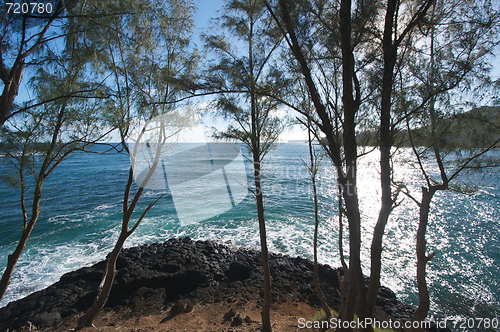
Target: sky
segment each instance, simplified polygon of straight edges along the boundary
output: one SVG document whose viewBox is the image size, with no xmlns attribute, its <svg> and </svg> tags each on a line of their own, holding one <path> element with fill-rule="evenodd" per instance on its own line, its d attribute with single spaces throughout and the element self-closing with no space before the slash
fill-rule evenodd
<svg viewBox="0 0 500 332">
<path fill-rule="evenodd" d="M 211 25 L 211 19 L 221 16 L 221 10 L 224 4 L 225 0 L 195 0 L 194 4 L 196 8 L 195 17 L 194 17 L 196 28 L 195 35 L 192 41 L 199 49 L 203 49 L 203 42 L 199 37 L 202 33 L 206 33 L 210 32 L 209 28 Z M 214 127 L 220 128 L 225 126 L 225 122 L 214 119 L 209 115 L 202 117 L 200 125 L 190 130 L 186 130 L 181 136 L 180 140 L 187 142 L 198 142 L 211 141 L 211 128 Z M 292 140 L 307 140 L 307 133 L 298 126 L 293 126 L 284 130 L 280 137 L 280 141 L 285 142 Z M 199 107 L 202 108 L 212 99 L 210 98 L 199 98 Z"/>
<path fill-rule="evenodd" d="M 194 32 L 192 42 L 194 46 L 201 50 L 203 49 L 203 42 L 200 37 L 202 33 L 210 33 L 211 19 L 221 16 L 220 12 L 224 4 L 225 0 L 194 0 L 194 4 L 196 8 L 194 18 L 196 29 Z M 200 124 L 192 129 L 184 131 L 180 138 L 181 142 L 199 142 L 212 141 L 211 135 L 213 131 L 212 127 L 223 128 L 228 124 L 223 121 L 214 119 L 212 115 L 205 115 L 200 120 Z M 297 125 L 284 130 L 279 140 L 285 142 L 292 140 L 307 140 L 307 133 L 301 129 Z M 27 69 L 23 76 L 23 82 L 21 86 L 15 102 L 20 103 L 33 99 L 30 95 L 30 89 L 27 84 L 30 75 Z M 195 99 L 194 101 L 201 110 L 215 97 L 209 97 Z M 119 137 L 118 133 L 112 133 L 111 137 L 108 141 L 115 142 L 119 142 Z"/>
<path fill-rule="evenodd" d="M 211 19 L 220 16 L 220 12 L 224 4 L 225 0 L 194 0 L 194 4 L 196 8 L 194 19 L 195 20 L 196 30 L 193 37 L 192 43 L 199 49 L 203 49 L 203 43 L 199 36 L 204 32 L 206 33 L 210 32 L 209 28 L 211 25 Z M 186 142 L 204 142 L 210 139 L 211 128 L 215 126 L 219 128 L 225 126 L 224 122 L 215 120 L 212 116 L 208 115 L 201 118 L 200 124 L 193 129 L 185 132 L 180 139 Z M 298 126 L 294 126 L 285 130 L 281 136 L 281 141 L 286 142 L 289 140 L 307 140 L 307 133 Z M 492 63 L 494 69 L 492 73 L 494 78 L 500 78 L 500 56 L 497 56 Z M 21 102 L 29 99 L 28 90 L 26 87 L 21 87 L 18 97 L 15 102 Z M 201 110 L 211 99 L 210 98 L 200 98 L 196 100 Z M 26 82 L 28 75 L 25 75 L 23 81 Z M 500 46 L 497 53 L 500 54 Z M 112 141 L 116 140 L 114 137 Z"/>
<path fill-rule="evenodd" d="M 210 23 L 210 19 L 220 16 L 220 11 L 224 4 L 225 0 L 195 0 L 195 5 L 197 9 L 194 18 L 197 31 L 195 33 L 195 38 L 193 38 L 193 43 L 200 49 L 204 46 L 199 36 L 204 32 L 209 32 Z M 209 140 L 211 139 L 206 137 L 209 136 L 210 127 L 215 126 L 223 126 L 224 123 L 215 121 L 208 116 L 205 116 L 201 121 L 205 124 L 201 124 L 191 131 L 187 131 L 182 140 L 193 142 L 204 141 L 205 139 Z M 307 132 L 296 125 L 284 130 L 280 138 L 281 141 L 286 142 L 290 140 L 307 140 Z M 497 49 L 497 56 L 492 61 L 493 70 L 492 75 L 493 78 L 500 79 L 500 46 Z M 200 100 L 202 104 L 211 100 L 209 99 L 205 98 Z"/>
<path fill-rule="evenodd" d="M 194 4 L 196 8 L 194 19 L 196 27 L 193 37 L 192 42 L 199 50 L 203 49 L 203 42 L 200 37 L 204 33 L 209 33 L 212 19 L 220 16 L 225 0 L 195 0 Z M 190 129 L 184 129 L 179 138 L 179 142 L 199 142 L 214 141 L 211 137 L 214 127 L 220 129 L 225 127 L 227 123 L 219 119 L 215 119 L 212 115 L 208 114 L 199 119 L 199 124 Z M 307 133 L 296 125 L 285 129 L 280 137 L 280 142 L 286 142 L 290 140 L 307 140 Z M 193 101 L 197 107 L 201 110 L 205 108 L 208 102 L 214 99 L 214 97 L 195 98 Z M 117 141 L 120 139 L 116 133 L 110 141 Z"/>
<path fill-rule="evenodd" d="M 223 7 L 224 1 L 222 0 L 196 0 L 195 2 L 196 10 L 194 19 L 197 28 L 199 32 L 204 32 L 210 24 L 211 19 L 219 16 L 219 10 Z"/>
</svg>

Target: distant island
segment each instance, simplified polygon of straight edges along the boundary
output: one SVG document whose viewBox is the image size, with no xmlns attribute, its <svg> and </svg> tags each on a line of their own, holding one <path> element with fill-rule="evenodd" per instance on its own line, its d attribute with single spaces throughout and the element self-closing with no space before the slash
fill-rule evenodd
<svg viewBox="0 0 500 332">
<path fill-rule="evenodd" d="M 289 140 L 285 143 L 296 143 L 307 144 L 308 142 L 308 140 L 306 139 L 303 139 L 299 140 Z M 320 143 L 316 140 L 314 140 L 313 139 L 312 144 L 318 145 Z"/>
<path fill-rule="evenodd" d="M 453 114 L 443 117 L 434 124 L 434 135 L 431 135 L 431 126 L 428 124 L 422 124 L 419 128 L 410 130 L 412 141 L 415 146 L 427 146 L 436 145 L 451 150 L 486 148 L 493 142 L 500 139 L 500 107 L 496 106 L 483 106 L 466 112 Z M 369 146 L 378 146 L 378 132 L 375 128 L 360 132 L 357 136 L 357 140 L 360 145 Z M 411 146 L 411 144 L 407 130 L 397 130 L 394 135 L 394 146 Z"/>
</svg>

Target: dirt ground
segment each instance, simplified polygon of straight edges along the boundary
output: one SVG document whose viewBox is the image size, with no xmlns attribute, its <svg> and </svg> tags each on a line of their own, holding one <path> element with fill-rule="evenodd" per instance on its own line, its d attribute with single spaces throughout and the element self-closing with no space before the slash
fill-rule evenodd
<svg viewBox="0 0 500 332">
<path fill-rule="evenodd" d="M 261 331 L 261 306 L 256 300 L 240 306 L 224 302 L 200 305 L 195 303 L 190 312 L 182 312 L 175 315 L 171 314 L 172 308 L 159 313 L 147 314 L 137 317 L 132 317 L 131 312 L 126 309 L 115 312 L 108 309 L 100 313 L 94 323 L 95 327 L 82 329 L 83 332 L 110 331 L 138 332 L 155 331 L 193 331 L 220 332 Z M 319 310 L 304 302 L 285 302 L 274 306 L 271 312 L 271 318 L 274 331 L 300 331 L 298 318 L 311 319 Z M 78 316 L 73 316 L 65 319 L 57 326 L 39 331 L 70 331 L 76 327 Z"/>
<path fill-rule="evenodd" d="M 254 332 L 261 331 L 261 306 L 260 301 L 251 301 L 244 304 L 222 302 L 206 304 L 196 304 L 189 308 L 182 308 L 184 312 L 176 313 L 180 311 L 172 307 L 160 312 L 152 313 L 145 313 L 139 316 L 126 308 L 115 311 L 106 307 L 98 316 L 94 322 L 95 328 L 82 328 L 82 332 L 107 332 L 114 331 L 133 332 L 166 331 L 207 332 Z M 323 330 L 314 328 L 302 328 L 304 321 L 313 321 L 318 318 L 320 309 L 312 306 L 305 302 L 295 301 L 290 301 L 274 305 L 271 311 L 271 317 L 272 327 L 275 332 L 288 331 L 294 332 L 299 331 L 308 331 L 315 332 Z M 73 331 L 76 326 L 79 315 L 66 317 L 59 325 L 46 329 L 41 329 L 36 331 L 51 332 Z M 374 316 L 379 320 L 388 320 L 392 318 L 377 307 Z M 21 331 L 35 331 L 28 326 Z"/>
</svg>

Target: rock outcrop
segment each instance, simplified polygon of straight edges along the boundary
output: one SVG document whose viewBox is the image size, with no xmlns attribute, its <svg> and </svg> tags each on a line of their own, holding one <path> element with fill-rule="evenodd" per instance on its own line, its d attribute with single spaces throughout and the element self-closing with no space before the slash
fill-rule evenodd
<svg viewBox="0 0 500 332">
<path fill-rule="evenodd" d="M 209 303 L 226 301 L 244 305 L 248 300 L 261 299 L 263 274 L 261 266 L 261 255 L 257 250 L 224 245 L 213 241 L 192 241 L 189 237 L 122 250 L 117 262 L 117 272 L 111 293 L 106 306 L 111 308 L 128 307 L 138 314 L 154 313 L 170 308 L 171 315 L 188 311 L 198 302 Z M 87 310 L 93 303 L 97 289 L 102 277 L 106 262 L 102 261 L 90 267 L 85 267 L 62 276 L 60 281 L 49 287 L 10 304 L 0 310 L 0 331 L 13 331 L 29 324 L 39 327 L 51 327 L 66 317 Z M 313 265 L 310 260 L 278 254 L 270 254 L 270 265 L 272 276 L 272 300 L 280 302 L 291 300 L 306 301 L 313 305 L 320 305 L 313 284 Z M 394 318 L 409 319 L 413 312 L 412 307 L 399 302 L 393 292 L 385 287 L 381 287 L 377 305 Z M 340 302 L 337 290 L 339 285 L 337 274 L 340 270 L 334 269 L 327 265 L 319 265 L 319 271 L 321 284 L 328 304 L 335 308 Z"/>
</svg>

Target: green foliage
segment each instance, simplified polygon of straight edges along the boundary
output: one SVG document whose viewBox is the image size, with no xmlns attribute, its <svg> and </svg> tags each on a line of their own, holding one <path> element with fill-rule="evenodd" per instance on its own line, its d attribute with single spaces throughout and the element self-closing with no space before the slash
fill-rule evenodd
<svg viewBox="0 0 500 332">
<path fill-rule="evenodd" d="M 316 312 L 307 318 L 308 321 L 312 321 L 314 322 L 319 321 L 323 321 L 327 320 L 327 317 L 323 309 L 321 309 Z M 372 325 L 373 329 L 376 332 L 393 332 L 393 330 L 391 329 L 387 329 L 375 327 L 373 323 Z M 335 310 L 330 308 L 330 317 L 337 318 L 339 314 Z M 358 319 L 357 315 L 354 315 L 354 320 Z"/>
<path fill-rule="evenodd" d="M 207 50 L 212 51 L 217 57 L 217 62 L 212 61 L 208 69 L 209 75 L 205 78 L 209 90 L 222 93 L 214 107 L 216 113 L 231 121 L 227 129 L 214 133 L 215 138 L 239 141 L 243 142 L 251 153 L 257 156 L 259 162 L 274 147 L 284 127 L 284 116 L 279 114 L 277 99 L 266 97 L 270 95 L 279 96 L 281 87 L 285 84 L 280 70 L 271 63 L 282 40 L 267 14 L 264 4 L 259 1 L 229 1 L 226 5 L 224 14 L 221 19 L 220 26 L 228 32 L 230 36 L 239 40 L 236 44 L 242 48 L 231 46 L 224 35 L 205 36 Z"/>
<path fill-rule="evenodd" d="M 310 321 L 323 321 L 327 319 L 328 318 L 323 309 L 320 309 L 310 316 L 309 316 L 307 320 Z M 334 317 L 334 318 L 338 317 L 338 312 L 331 308 L 329 308 L 330 310 L 330 317 Z"/>
<path fill-rule="evenodd" d="M 7 182 L 21 189 L 21 197 L 23 201 L 27 190 L 31 188 L 29 184 L 36 182 L 41 185 L 60 163 L 76 150 L 84 150 L 103 136 L 102 120 L 98 111 L 101 103 L 101 92 L 99 86 L 91 82 L 84 74 L 86 67 L 86 57 L 83 51 L 71 44 L 58 55 L 52 53 L 45 61 L 45 66 L 39 68 L 30 83 L 38 101 L 45 101 L 34 107 L 26 107 L 25 112 L 19 113 L 12 117 L 7 125 L 1 128 L 0 137 L 2 144 L 3 162 L 7 164 L 7 172 L 3 175 Z"/>
<path fill-rule="evenodd" d="M 449 116 L 444 115 L 435 121 L 433 132 L 430 125 L 419 128 L 412 131 L 415 144 L 425 146 L 436 146 L 444 152 L 450 151 L 465 150 L 484 149 L 500 139 L 500 107 L 482 107 L 463 113 L 453 114 Z"/>
<path fill-rule="evenodd" d="M 196 51 L 190 50 L 190 38 L 194 24 L 192 18 L 194 8 L 191 1 L 153 0 L 145 2 L 125 1 L 86 1 L 83 7 L 74 9 L 88 13 L 74 21 L 78 31 L 87 31 L 83 34 L 78 34 L 77 41 L 94 51 L 95 57 L 90 64 L 109 96 L 101 110 L 110 128 L 118 128 L 122 140 L 126 139 L 139 121 L 148 121 L 157 116 L 168 112 L 176 107 L 175 101 L 184 93 L 180 83 L 191 78 L 195 70 L 198 57 Z"/>
<path fill-rule="evenodd" d="M 95 1 L 89 0 L 68 7 L 65 18 L 57 20 L 49 37 L 37 51 L 38 58 L 30 72 L 29 87 L 34 98 L 23 105 L 19 105 L 16 112 L 2 129 L 0 135 L 3 161 L 8 164 L 8 170 L 4 175 L 8 182 L 24 191 L 27 186 L 29 176 L 41 182 L 66 158 L 75 150 L 85 150 L 94 143 L 103 139 L 109 131 L 118 128 L 122 141 L 129 136 L 138 118 L 147 121 L 174 108 L 176 99 L 183 93 L 178 83 L 193 74 L 197 61 L 197 54 L 188 47 L 193 26 L 192 15 L 194 8 L 190 1 L 154 0 L 144 2 L 128 1 Z M 3 28 L 1 38 L 2 65 L 9 64 L 15 55 L 21 34 L 9 34 L 10 23 L 2 17 Z M 50 38 L 56 36 L 64 42 L 50 42 Z M 31 45 L 28 40 L 23 46 Z M 29 34 L 23 37 L 31 38 Z"/>
</svg>

